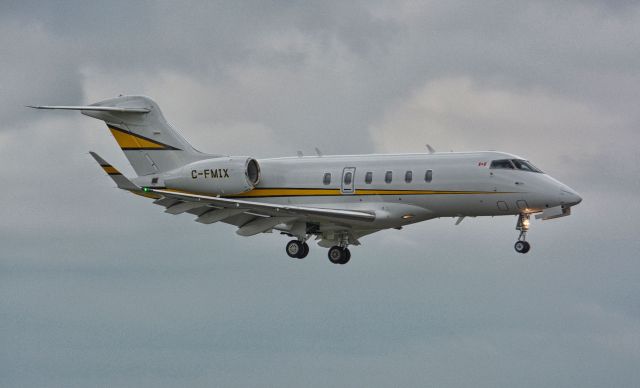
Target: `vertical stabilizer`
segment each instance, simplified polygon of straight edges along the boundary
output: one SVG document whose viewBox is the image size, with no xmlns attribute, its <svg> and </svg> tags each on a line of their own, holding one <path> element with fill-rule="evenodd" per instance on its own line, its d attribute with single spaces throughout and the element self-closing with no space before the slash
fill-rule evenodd
<svg viewBox="0 0 640 388">
<path fill-rule="evenodd" d="M 150 97 L 140 96 L 123 96 L 105 100 L 91 105 L 95 109 L 80 109 L 82 114 L 104 121 L 137 174 L 141 176 L 162 173 L 192 162 L 215 156 L 205 154 L 196 150 L 166 121 L 158 105 Z M 102 107 L 107 108 L 106 110 L 97 110 Z"/>
</svg>

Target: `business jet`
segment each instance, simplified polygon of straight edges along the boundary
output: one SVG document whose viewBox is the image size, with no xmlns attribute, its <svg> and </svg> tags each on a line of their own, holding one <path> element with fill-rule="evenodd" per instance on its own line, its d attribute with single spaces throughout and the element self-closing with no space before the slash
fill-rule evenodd
<svg viewBox="0 0 640 388">
<path fill-rule="evenodd" d="M 526 159 L 507 153 L 490 151 L 478 152 L 436 152 L 429 146 L 429 152 L 416 154 L 384 154 L 332 156 L 322 155 L 256 159 L 250 156 L 232 156 L 202 153 L 193 148 L 166 120 L 155 102 L 146 96 L 120 96 L 85 106 L 29 106 L 38 109 L 76 110 L 87 116 L 104 121 L 138 176 L 130 179 L 94 152 L 90 153 L 120 189 L 152 199 L 154 204 L 164 207 L 166 213 L 174 215 L 186 213 L 195 216 L 195 221 L 204 224 L 220 222 L 237 226 L 237 235 L 248 236 L 276 231 L 291 238 L 284 249 L 291 258 L 302 259 L 310 253 L 307 241 L 314 237 L 320 246 L 328 249 L 328 258 L 334 264 L 346 264 L 351 256 L 349 245 L 360 245 L 363 237 L 385 229 L 401 229 L 408 225 L 440 217 L 457 217 L 456 226 L 466 217 L 511 215 L 517 217 L 516 229 L 519 233 L 515 246 L 515 251 L 525 254 L 531 249 L 526 238 L 532 214 L 538 219 L 547 220 L 570 215 L 572 208 L 583 200 L 574 190 L 543 172 Z"/>
</svg>

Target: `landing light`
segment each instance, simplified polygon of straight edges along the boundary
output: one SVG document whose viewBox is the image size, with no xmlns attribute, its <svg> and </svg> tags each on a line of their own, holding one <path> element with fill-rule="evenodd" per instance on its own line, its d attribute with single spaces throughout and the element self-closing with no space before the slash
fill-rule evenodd
<svg viewBox="0 0 640 388">
<path fill-rule="evenodd" d="M 522 221 L 522 226 L 527 229 L 529 228 L 530 220 L 528 218 L 524 218 Z"/>
<path fill-rule="evenodd" d="M 407 220 L 405 219 L 410 219 L 414 217 L 412 214 L 406 214 L 401 217 L 401 218 Z"/>
</svg>

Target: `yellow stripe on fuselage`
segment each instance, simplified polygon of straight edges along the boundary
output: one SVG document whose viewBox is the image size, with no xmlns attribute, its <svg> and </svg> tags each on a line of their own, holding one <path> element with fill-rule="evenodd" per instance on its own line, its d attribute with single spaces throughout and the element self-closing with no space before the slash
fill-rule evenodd
<svg viewBox="0 0 640 388">
<path fill-rule="evenodd" d="M 507 192 L 481 191 L 466 191 L 444 190 L 387 190 L 365 189 L 358 189 L 352 194 L 344 194 L 338 189 L 297 188 L 257 188 L 244 193 L 232 195 L 222 195 L 221 197 L 231 198 L 286 197 L 319 196 L 332 196 L 375 195 L 453 195 L 504 194 Z M 207 196 L 218 196 L 215 194 L 189 192 L 185 190 L 163 189 L 177 193 L 184 193 Z"/>
<path fill-rule="evenodd" d="M 276 188 L 257 188 L 247 192 L 234 195 L 230 195 L 230 197 L 260 197 L 283 196 L 332 196 L 341 195 L 340 189 L 316 189 L 302 188 L 298 189 Z"/>
<path fill-rule="evenodd" d="M 235 195 L 231 195 L 228 197 L 262 197 L 285 196 L 330 196 L 353 195 L 422 195 L 463 194 L 495 194 L 498 192 L 476 191 L 435 190 L 391 190 L 369 189 L 357 189 L 352 193 L 348 194 L 344 194 L 338 189 L 310 189 L 304 188 L 300 189 L 278 188 L 257 188 L 248 192 Z"/>
</svg>

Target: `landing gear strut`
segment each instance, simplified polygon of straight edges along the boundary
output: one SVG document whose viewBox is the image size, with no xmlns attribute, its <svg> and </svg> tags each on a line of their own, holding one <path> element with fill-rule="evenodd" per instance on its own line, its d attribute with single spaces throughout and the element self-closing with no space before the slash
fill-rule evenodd
<svg viewBox="0 0 640 388">
<path fill-rule="evenodd" d="M 303 259 L 308 255 L 309 251 L 309 247 L 307 243 L 303 241 L 296 240 L 292 240 L 287 243 L 286 247 L 286 251 L 289 257 L 294 258 Z"/>
<path fill-rule="evenodd" d="M 328 257 L 331 262 L 335 264 L 346 264 L 350 260 L 351 256 L 349 249 L 346 247 L 334 246 L 329 249 L 328 253 Z"/>
<path fill-rule="evenodd" d="M 525 254 L 525 253 L 529 252 L 530 248 L 530 244 L 526 240 L 526 235 L 529 229 L 529 220 L 530 216 L 529 214 L 521 213 L 518 218 L 516 229 L 520 231 L 518 239 L 514 246 L 515 250 L 519 253 Z"/>
</svg>

